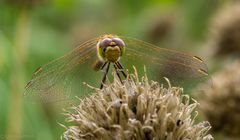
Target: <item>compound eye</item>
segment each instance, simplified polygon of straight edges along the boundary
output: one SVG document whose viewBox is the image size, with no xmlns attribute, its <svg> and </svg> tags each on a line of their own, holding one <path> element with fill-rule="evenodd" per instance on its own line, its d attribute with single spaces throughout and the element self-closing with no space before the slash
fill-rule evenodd
<svg viewBox="0 0 240 140">
<path fill-rule="evenodd" d="M 102 40 L 101 41 L 99 45 L 100 47 L 104 49 L 104 48 L 108 47 L 112 40 L 109 38 L 105 38 Z"/>
<path fill-rule="evenodd" d="M 117 47 L 118 46 L 124 47 L 125 45 L 124 41 L 122 39 L 118 38 L 113 38 L 112 41 L 116 43 Z"/>
</svg>

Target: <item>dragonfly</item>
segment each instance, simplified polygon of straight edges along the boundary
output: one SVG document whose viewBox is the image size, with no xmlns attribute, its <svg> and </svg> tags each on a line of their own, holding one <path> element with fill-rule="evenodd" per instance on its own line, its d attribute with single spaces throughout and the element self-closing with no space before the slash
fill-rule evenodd
<svg viewBox="0 0 240 140">
<path fill-rule="evenodd" d="M 127 74 L 126 70 L 132 69 L 134 65 L 140 72 L 146 66 L 148 75 L 152 79 L 161 82 L 165 81 L 164 80 L 163 76 L 168 78 L 172 85 L 181 86 L 189 86 L 196 84 L 209 77 L 208 70 L 205 62 L 200 57 L 193 55 L 170 49 L 162 48 L 152 44 L 133 38 L 114 35 L 110 34 L 107 34 L 90 40 L 78 45 L 75 49 L 63 56 L 40 67 L 34 72 L 31 80 L 26 84 L 24 96 L 31 98 L 37 98 L 45 102 L 60 101 L 69 99 L 80 93 L 86 92 L 86 87 L 81 83 L 85 82 L 94 85 L 99 84 L 101 89 L 104 87 L 109 71 L 115 71 L 122 84 L 123 83 L 122 79 L 126 78 Z"/>
</svg>

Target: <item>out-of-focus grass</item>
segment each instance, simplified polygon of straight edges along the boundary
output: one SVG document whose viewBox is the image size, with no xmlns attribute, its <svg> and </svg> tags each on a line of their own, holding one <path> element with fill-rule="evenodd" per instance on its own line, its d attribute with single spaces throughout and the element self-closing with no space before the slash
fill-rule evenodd
<svg viewBox="0 0 240 140">
<path fill-rule="evenodd" d="M 196 46 L 195 42 L 204 38 L 209 17 L 215 9 L 219 3 L 218 1 L 199 0 L 193 1 L 188 0 L 180 2 L 176 0 L 163 0 L 159 1 L 155 0 L 147 1 L 128 0 L 118 1 L 106 0 L 102 1 L 96 0 L 74 0 L 70 1 L 66 0 L 49 0 L 39 1 L 39 2 L 27 10 L 30 19 L 30 24 L 25 28 L 29 30 L 29 38 L 25 44 L 25 54 L 26 59 L 21 68 L 25 70 L 20 75 L 25 81 L 20 81 L 19 85 L 24 85 L 26 81 L 30 79 L 34 70 L 41 65 L 46 63 L 51 60 L 61 56 L 73 48 L 72 43 L 77 40 L 84 41 L 100 35 L 104 33 L 111 33 L 139 38 L 147 41 L 147 37 L 145 31 L 149 29 L 154 25 L 152 19 L 156 19 L 166 11 L 170 11 L 176 15 L 176 19 L 173 25 L 173 29 L 171 39 L 161 44 L 160 42 L 161 47 L 178 47 L 179 51 L 182 48 L 190 50 L 197 49 L 191 46 Z M 0 82 L 0 139 L 11 138 L 17 137 L 17 139 L 58 139 L 64 130 L 56 123 L 64 118 L 60 113 L 62 109 L 54 107 L 50 104 L 44 106 L 36 105 L 32 105 L 25 103 L 22 97 L 22 89 L 18 87 L 17 91 L 18 97 L 11 93 L 15 88 L 12 83 L 16 78 L 12 76 L 16 74 L 14 71 L 18 71 L 18 67 L 16 67 L 16 59 L 14 57 L 14 46 L 15 40 L 20 39 L 16 35 L 17 26 L 17 21 L 20 15 L 21 7 L 13 0 L 12 2 L 2 1 L 0 3 Z M 10 129 L 11 118 L 19 118 L 22 126 L 14 126 L 17 128 L 19 127 L 21 134 L 11 134 L 6 132 Z M 13 110 L 10 105 L 18 98 L 22 98 L 22 110 Z M 17 50 L 15 56 L 20 57 Z M 153 18 L 145 17 L 150 14 Z M 14 116 L 7 116 L 10 114 Z M 157 9 L 156 11 L 151 9 Z"/>
</svg>

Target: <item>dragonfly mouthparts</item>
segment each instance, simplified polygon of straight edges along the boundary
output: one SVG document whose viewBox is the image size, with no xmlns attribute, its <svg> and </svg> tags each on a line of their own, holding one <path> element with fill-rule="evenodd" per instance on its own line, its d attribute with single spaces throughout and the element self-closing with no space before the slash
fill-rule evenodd
<svg viewBox="0 0 240 140">
<path fill-rule="evenodd" d="M 109 45 L 113 47 L 114 46 L 116 46 L 116 43 L 112 41 L 112 42 L 109 43 Z"/>
</svg>

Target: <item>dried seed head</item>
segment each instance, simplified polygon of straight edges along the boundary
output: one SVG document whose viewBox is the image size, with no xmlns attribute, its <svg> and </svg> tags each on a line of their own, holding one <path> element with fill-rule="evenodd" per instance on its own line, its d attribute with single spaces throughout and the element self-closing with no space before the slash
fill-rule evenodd
<svg viewBox="0 0 240 140">
<path fill-rule="evenodd" d="M 152 42 L 156 43 L 160 41 L 161 40 L 166 39 L 166 37 L 167 37 L 171 34 L 174 24 L 173 26 L 175 19 L 175 15 L 171 13 L 172 14 L 167 14 L 159 17 L 158 15 L 158 19 L 155 19 L 153 23 L 155 24 L 151 24 L 148 29 L 147 32 L 148 39 Z"/>
<path fill-rule="evenodd" d="M 210 124 L 206 122 L 195 123 L 192 114 L 198 103 L 194 101 L 191 103 L 188 95 L 182 95 L 182 89 L 175 87 L 164 88 L 164 87 L 153 81 L 149 82 L 145 75 L 140 82 L 137 74 L 131 75 L 125 80 L 124 85 L 118 80 L 116 75 L 113 83 L 105 87 L 101 90 L 96 90 L 96 93 L 82 100 L 79 106 L 73 106 L 70 112 L 66 113 L 68 122 L 72 125 L 65 127 L 67 131 L 63 134 L 63 138 L 75 140 L 82 139 L 104 139 L 108 140 L 117 139 L 193 139 L 205 139 L 203 140 L 213 139 L 211 135 L 207 133 L 210 128 Z"/>
<path fill-rule="evenodd" d="M 211 129 L 215 132 L 223 132 L 228 135 L 233 136 L 240 136 L 240 107 L 239 109 L 240 103 L 240 70 L 239 72 L 240 66 L 240 61 L 236 61 L 236 62 L 230 65 L 226 66 L 223 70 L 219 72 L 215 75 L 213 75 L 213 82 L 214 84 L 212 88 L 204 91 L 204 94 L 202 94 L 198 96 L 201 107 L 200 105 L 201 110 L 211 124 L 213 128 Z"/>
<path fill-rule="evenodd" d="M 238 2 L 229 5 L 222 9 L 218 13 L 213 19 L 211 37 L 211 44 L 215 47 L 216 51 L 215 54 L 220 56 L 221 55 L 236 55 L 234 54 L 240 55 L 240 16 L 237 15 L 240 15 L 240 2 Z"/>
</svg>

